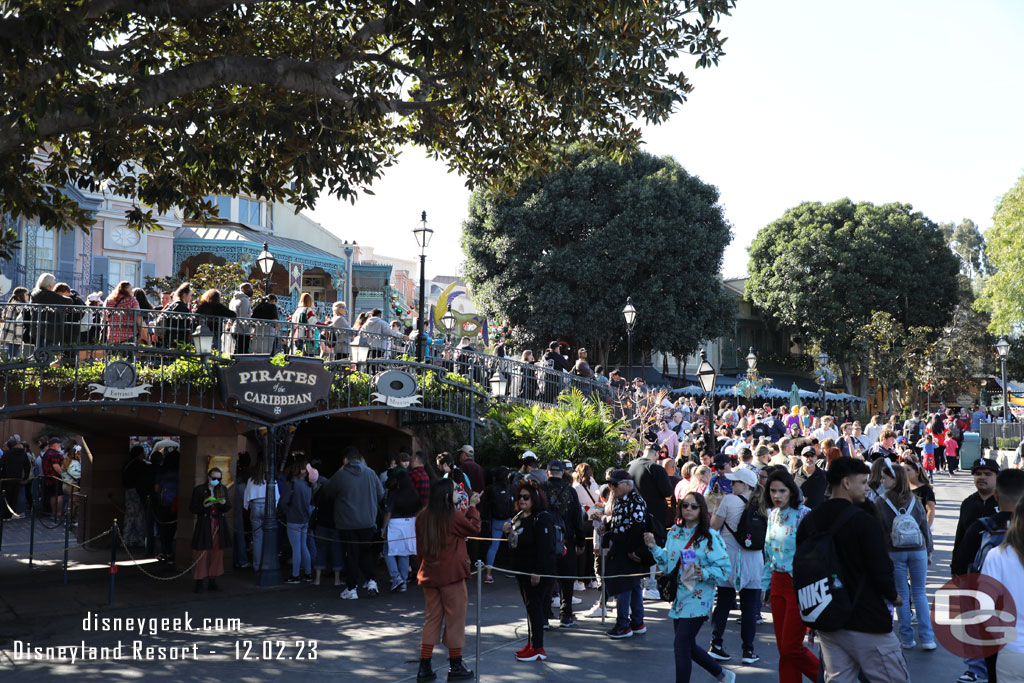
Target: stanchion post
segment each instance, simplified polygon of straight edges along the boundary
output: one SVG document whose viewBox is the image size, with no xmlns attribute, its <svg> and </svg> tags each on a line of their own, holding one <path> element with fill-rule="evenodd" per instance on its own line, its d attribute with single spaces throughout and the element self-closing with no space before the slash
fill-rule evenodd
<svg viewBox="0 0 1024 683">
<path fill-rule="evenodd" d="M 601 619 L 602 627 L 606 625 L 607 600 L 606 583 L 605 554 L 602 552 L 600 556 L 601 576 Z"/>
<path fill-rule="evenodd" d="M 65 516 L 65 540 L 63 564 L 63 582 L 66 586 L 68 582 L 68 568 L 69 546 L 69 541 L 71 522 L 71 511 L 75 507 L 71 504 Z"/>
<path fill-rule="evenodd" d="M 117 523 L 117 519 L 115 518 L 112 525 L 111 532 L 111 541 L 110 578 L 108 604 L 112 605 L 114 600 L 115 588 L 115 579 L 117 572 L 116 556 L 117 550 L 117 546 L 119 542 L 119 535 Z"/>
<path fill-rule="evenodd" d="M 477 575 L 476 580 L 477 597 L 476 604 L 476 630 L 475 653 L 475 667 L 474 671 L 475 677 L 475 681 L 479 683 L 480 679 L 481 621 L 482 587 L 482 580 L 484 564 L 479 558 L 476 562 Z"/>
<path fill-rule="evenodd" d="M 4 522 L 6 518 L 7 508 L 6 494 L 3 488 L 4 484 L 0 480 L 0 550 L 2 550 L 3 542 L 3 536 Z"/>
<path fill-rule="evenodd" d="M 34 559 L 34 543 L 36 519 L 38 508 L 40 503 L 38 497 L 35 497 L 32 503 L 31 511 L 30 534 L 29 563 L 30 569 L 33 565 Z M 31 488 L 28 496 L 31 496 Z"/>
</svg>

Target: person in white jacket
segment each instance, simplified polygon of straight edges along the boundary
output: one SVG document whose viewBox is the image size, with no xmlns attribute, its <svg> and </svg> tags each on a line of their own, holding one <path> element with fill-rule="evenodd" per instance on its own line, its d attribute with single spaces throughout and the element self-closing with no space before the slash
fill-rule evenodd
<svg viewBox="0 0 1024 683">
<path fill-rule="evenodd" d="M 242 282 L 237 290 L 233 295 L 229 303 L 229 309 L 236 314 L 237 318 L 233 325 L 234 354 L 250 354 L 250 347 L 252 328 L 252 324 L 248 321 L 252 314 L 251 296 L 254 290 L 249 282 Z"/>
</svg>

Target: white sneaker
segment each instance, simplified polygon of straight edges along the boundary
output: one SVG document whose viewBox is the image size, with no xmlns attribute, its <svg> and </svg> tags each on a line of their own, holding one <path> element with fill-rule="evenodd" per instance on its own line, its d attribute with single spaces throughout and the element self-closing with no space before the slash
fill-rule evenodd
<svg viewBox="0 0 1024 683">
<path fill-rule="evenodd" d="M 574 591 L 579 592 L 584 591 L 586 588 L 585 584 L 581 581 L 575 581 L 573 589 Z"/>
<path fill-rule="evenodd" d="M 343 599 L 351 600 L 358 599 L 358 594 L 355 588 L 352 589 L 347 589 L 342 592 L 340 596 L 342 600 Z"/>
<path fill-rule="evenodd" d="M 582 615 L 583 616 L 589 618 L 600 618 L 606 616 L 606 609 L 599 604 L 596 604 L 589 610 Z"/>
<path fill-rule="evenodd" d="M 736 674 L 728 669 L 723 669 L 723 678 L 721 679 L 722 683 L 735 683 L 736 679 Z"/>
<path fill-rule="evenodd" d="M 596 580 L 592 580 L 586 585 L 590 589 L 600 589 L 600 583 Z"/>
<path fill-rule="evenodd" d="M 643 591 L 643 600 L 661 600 L 661 596 L 657 590 L 653 588 L 648 588 Z"/>
<path fill-rule="evenodd" d="M 580 598 L 574 595 L 573 597 L 572 595 L 572 603 L 573 605 L 582 604 L 583 600 Z"/>
<path fill-rule="evenodd" d="M 932 651 L 937 649 L 937 644 L 933 641 L 927 641 L 921 644 L 922 650 L 928 651 Z"/>
<path fill-rule="evenodd" d="M 379 590 L 377 585 L 374 580 L 370 580 L 366 582 L 365 587 L 367 591 L 369 596 L 373 597 L 379 595 Z"/>
</svg>

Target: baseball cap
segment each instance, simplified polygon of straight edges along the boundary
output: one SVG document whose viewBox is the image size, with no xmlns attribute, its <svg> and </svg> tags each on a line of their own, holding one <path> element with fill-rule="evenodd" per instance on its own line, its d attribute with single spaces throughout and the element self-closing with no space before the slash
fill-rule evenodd
<svg viewBox="0 0 1024 683">
<path fill-rule="evenodd" d="M 725 478 L 731 481 L 739 481 L 746 484 L 752 488 L 756 487 L 758 483 L 758 475 L 751 469 L 742 467 L 725 474 Z"/>
<path fill-rule="evenodd" d="M 531 459 L 535 461 L 538 460 L 537 455 L 533 451 L 527 450 L 520 456 L 520 460 L 523 461 Z"/>
<path fill-rule="evenodd" d="M 997 460 L 983 457 L 978 459 L 971 469 L 972 474 L 980 469 L 987 469 L 998 474 L 1000 470 Z"/>
<path fill-rule="evenodd" d="M 463 445 L 460 449 L 460 451 L 465 453 L 471 457 L 473 456 L 475 452 L 473 446 L 469 445 Z"/>
<path fill-rule="evenodd" d="M 743 430 L 740 435 L 743 440 L 752 436 L 752 432 L 749 430 Z"/>
<path fill-rule="evenodd" d="M 546 468 L 548 472 L 564 473 L 564 465 L 562 461 L 556 460 L 552 460 L 547 464 Z"/>
<path fill-rule="evenodd" d="M 625 469 L 614 469 L 610 474 L 607 480 L 609 485 L 617 485 L 625 481 L 633 481 L 631 476 Z"/>
<path fill-rule="evenodd" d="M 800 455 L 802 457 L 813 456 L 817 456 L 816 450 L 811 446 L 806 446 L 801 450 Z"/>
<path fill-rule="evenodd" d="M 50 444 L 62 443 L 62 442 L 61 438 L 54 436 L 49 439 L 48 442 Z"/>
<path fill-rule="evenodd" d="M 716 468 L 724 467 L 730 464 L 730 458 L 726 455 L 720 453 L 714 457 L 713 462 L 713 466 Z"/>
</svg>

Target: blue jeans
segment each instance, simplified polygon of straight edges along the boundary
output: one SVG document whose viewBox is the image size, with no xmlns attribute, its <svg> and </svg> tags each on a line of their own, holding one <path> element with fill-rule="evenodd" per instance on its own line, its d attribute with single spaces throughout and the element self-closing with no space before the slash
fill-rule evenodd
<svg viewBox="0 0 1024 683">
<path fill-rule="evenodd" d="M 392 582 L 399 580 L 407 582 L 410 568 L 410 556 L 394 556 L 385 554 L 385 563 L 389 573 Z M 387 552 L 385 546 L 385 553 Z"/>
<path fill-rule="evenodd" d="M 688 683 L 690 679 L 693 661 L 717 679 L 723 675 L 723 669 L 708 653 L 704 648 L 697 645 L 696 638 L 707 617 L 701 617 L 687 618 L 673 619 L 674 635 L 674 647 L 676 678 L 676 683 Z"/>
<path fill-rule="evenodd" d="M 500 539 L 503 535 L 502 529 L 504 524 L 507 520 L 491 520 L 491 526 L 490 537 L 493 539 Z M 486 555 L 486 565 L 493 566 L 499 546 L 500 540 L 492 540 Z"/>
<path fill-rule="evenodd" d="M 337 529 L 321 527 L 316 527 L 315 532 L 316 551 L 313 561 L 315 569 L 324 570 L 342 571 L 344 567 L 340 542 L 340 535 Z"/>
<path fill-rule="evenodd" d="M 642 624 L 644 619 L 643 593 L 640 578 L 633 578 L 633 585 L 630 589 L 618 594 L 616 609 L 617 613 L 616 626 L 629 627 Z"/>
<path fill-rule="evenodd" d="M 308 524 L 286 523 L 287 535 L 292 551 L 292 577 L 299 577 L 300 565 L 303 572 L 307 574 L 311 573 L 311 559 L 306 540 Z"/>
<path fill-rule="evenodd" d="M 893 551 L 889 553 L 894 565 L 894 573 L 897 592 L 903 603 L 897 607 L 898 621 L 898 634 L 903 644 L 907 645 L 914 641 L 914 631 L 911 622 L 911 613 L 910 598 L 912 594 L 913 606 L 917 616 L 918 635 L 922 643 L 935 641 L 930 616 L 928 598 L 926 593 L 927 549 L 919 550 Z M 909 588 L 907 579 L 909 571 Z"/>
<path fill-rule="evenodd" d="M 988 678 L 988 674 L 985 661 L 984 659 L 972 659 L 964 658 L 963 661 L 967 668 L 967 671 L 970 671 L 976 674 L 980 680 L 984 680 Z"/>
<path fill-rule="evenodd" d="M 270 569 L 276 561 L 276 558 L 262 558 L 263 540 L 263 531 L 265 508 L 265 499 L 250 500 L 250 519 L 253 532 L 253 539 L 252 543 L 253 549 L 253 565 L 257 571 Z"/>
</svg>

